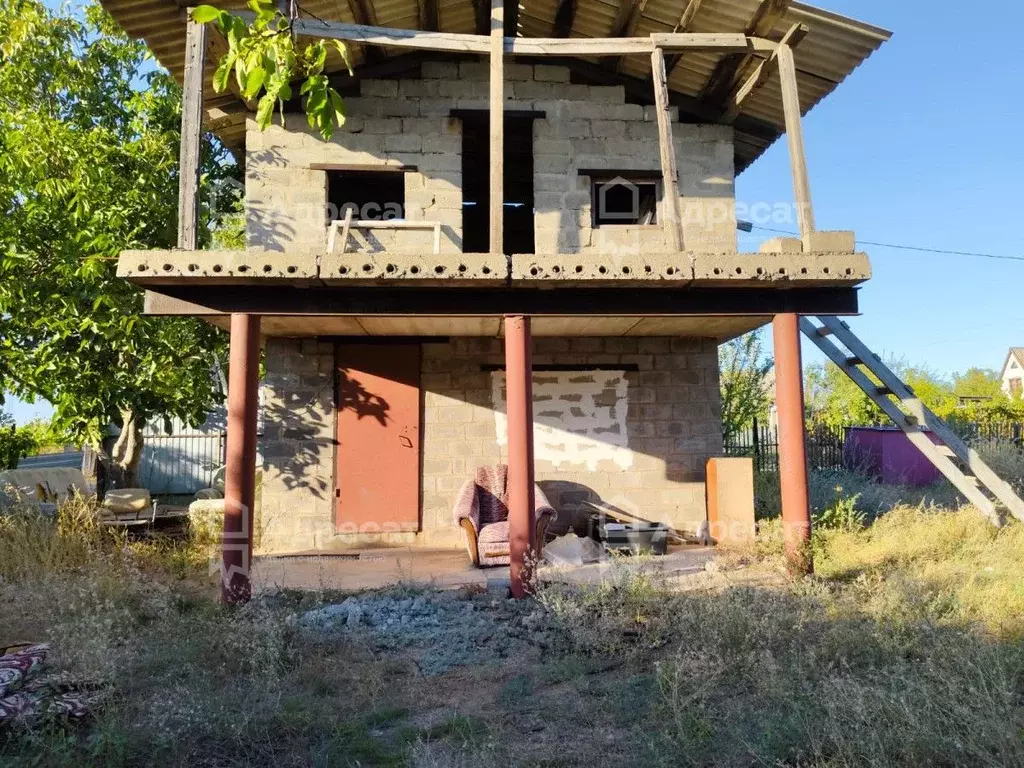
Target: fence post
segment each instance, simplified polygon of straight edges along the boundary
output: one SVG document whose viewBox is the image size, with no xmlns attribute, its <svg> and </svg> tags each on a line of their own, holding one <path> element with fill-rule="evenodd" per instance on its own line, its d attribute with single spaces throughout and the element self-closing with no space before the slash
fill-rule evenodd
<svg viewBox="0 0 1024 768">
<path fill-rule="evenodd" d="M 755 415 L 752 420 L 752 441 L 754 461 L 754 465 L 757 472 L 761 472 L 760 455 L 759 426 L 757 417 Z"/>
</svg>

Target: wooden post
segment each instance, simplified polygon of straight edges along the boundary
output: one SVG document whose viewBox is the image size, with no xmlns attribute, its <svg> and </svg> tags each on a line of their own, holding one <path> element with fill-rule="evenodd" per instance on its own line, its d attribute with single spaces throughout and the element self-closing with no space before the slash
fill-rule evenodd
<svg viewBox="0 0 1024 768">
<path fill-rule="evenodd" d="M 222 541 L 221 598 L 226 605 L 247 602 L 251 595 L 250 577 L 253 539 L 257 445 L 258 386 L 260 338 L 260 316 L 236 313 L 231 315 L 227 426 L 227 443 L 225 457 L 224 519 Z"/>
<path fill-rule="evenodd" d="M 490 82 L 489 103 L 490 125 L 490 212 L 489 247 L 490 253 L 504 253 L 503 230 L 503 220 L 504 200 L 503 191 L 504 169 L 504 118 L 503 70 L 504 54 L 504 17 L 503 0 L 491 0 L 490 61 Z"/>
<path fill-rule="evenodd" d="M 535 551 L 535 500 L 534 477 L 531 340 L 530 317 L 518 315 L 506 315 L 504 321 L 505 331 L 506 381 L 506 405 L 508 448 L 508 471 L 507 484 L 509 517 L 510 585 L 513 597 L 521 598 L 527 595 L 531 586 L 531 550 Z"/>
<path fill-rule="evenodd" d="M 186 24 L 186 42 L 180 140 L 178 249 L 196 250 L 198 246 L 199 189 L 205 49 L 206 45 L 206 26 L 192 20 L 190 14 Z"/>
<path fill-rule="evenodd" d="M 802 131 L 801 114 L 795 64 L 792 49 L 789 45 L 780 44 L 776 52 L 779 68 L 783 101 L 785 122 L 793 179 L 795 199 L 800 233 L 806 250 L 809 246 L 809 234 L 815 230 L 815 225 Z"/>
<path fill-rule="evenodd" d="M 664 225 L 668 233 L 670 246 L 674 252 L 682 252 L 684 243 L 679 205 L 678 178 L 675 151 L 672 134 L 666 71 L 663 49 L 656 46 L 651 55 L 652 71 L 659 137 L 659 144 L 663 185 L 663 211 L 665 215 Z"/>
<path fill-rule="evenodd" d="M 799 322 L 797 315 L 789 313 L 775 316 L 773 320 L 773 336 L 776 372 L 776 401 L 778 416 L 778 447 L 783 529 L 788 564 L 793 573 L 811 573 L 813 566 L 810 544 L 811 525 L 807 468 L 802 371 Z"/>
</svg>

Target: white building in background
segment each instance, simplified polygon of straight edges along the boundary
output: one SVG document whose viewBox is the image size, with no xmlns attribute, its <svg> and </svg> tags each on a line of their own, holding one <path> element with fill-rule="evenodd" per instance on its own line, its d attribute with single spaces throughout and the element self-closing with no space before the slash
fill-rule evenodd
<svg viewBox="0 0 1024 768">
<path fill-rule="evenodd" d="M 1008 354 L 1000 376 L 1002 389 L 1009 397 L 1020 396 L 1024 391 L 1024 347 L 1011 347 Z"/>
</svg>

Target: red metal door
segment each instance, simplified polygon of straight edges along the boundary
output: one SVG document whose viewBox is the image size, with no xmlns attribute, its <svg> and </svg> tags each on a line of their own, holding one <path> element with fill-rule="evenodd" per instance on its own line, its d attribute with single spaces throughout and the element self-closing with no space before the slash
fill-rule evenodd
<svg viewBox="0 0 1024 768">
<path fill-rule="evenodd" d="M 420 362 L 421 350 L 419 344 L 340 344 L 337 349 L 338 382 L 336 396 L 337 411 L 336 524 L 338 531 L 369 533 L 419 530 L 420 500 Z"/>
</svg>

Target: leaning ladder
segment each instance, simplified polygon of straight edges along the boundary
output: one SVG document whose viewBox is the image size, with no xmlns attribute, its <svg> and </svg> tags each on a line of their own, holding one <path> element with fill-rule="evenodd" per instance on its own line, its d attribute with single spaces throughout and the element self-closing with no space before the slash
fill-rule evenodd
<svg viewBox="0 0 1024 768">
<path fill-rule="evenodd" d="M 818 316 L 819 326 L 804 316 L 800 321 L 801 331 L 858 386 L 907 436 L 913 445 L 974 505 L 996 525 L 1002 525 L 1002 517 L 993 500 L 982 491 L 983 487 L 1018 520 L 1024 521 L 1024 503 L 1008 483 L 999 478 L 990 467 L 914 394 L 912 390 L 837 317 Z M 881 384 L 876 384 L 863 369 L 873 374 Z M 933 442 L 931 434 L 940 442 Z"/>
</svg>

